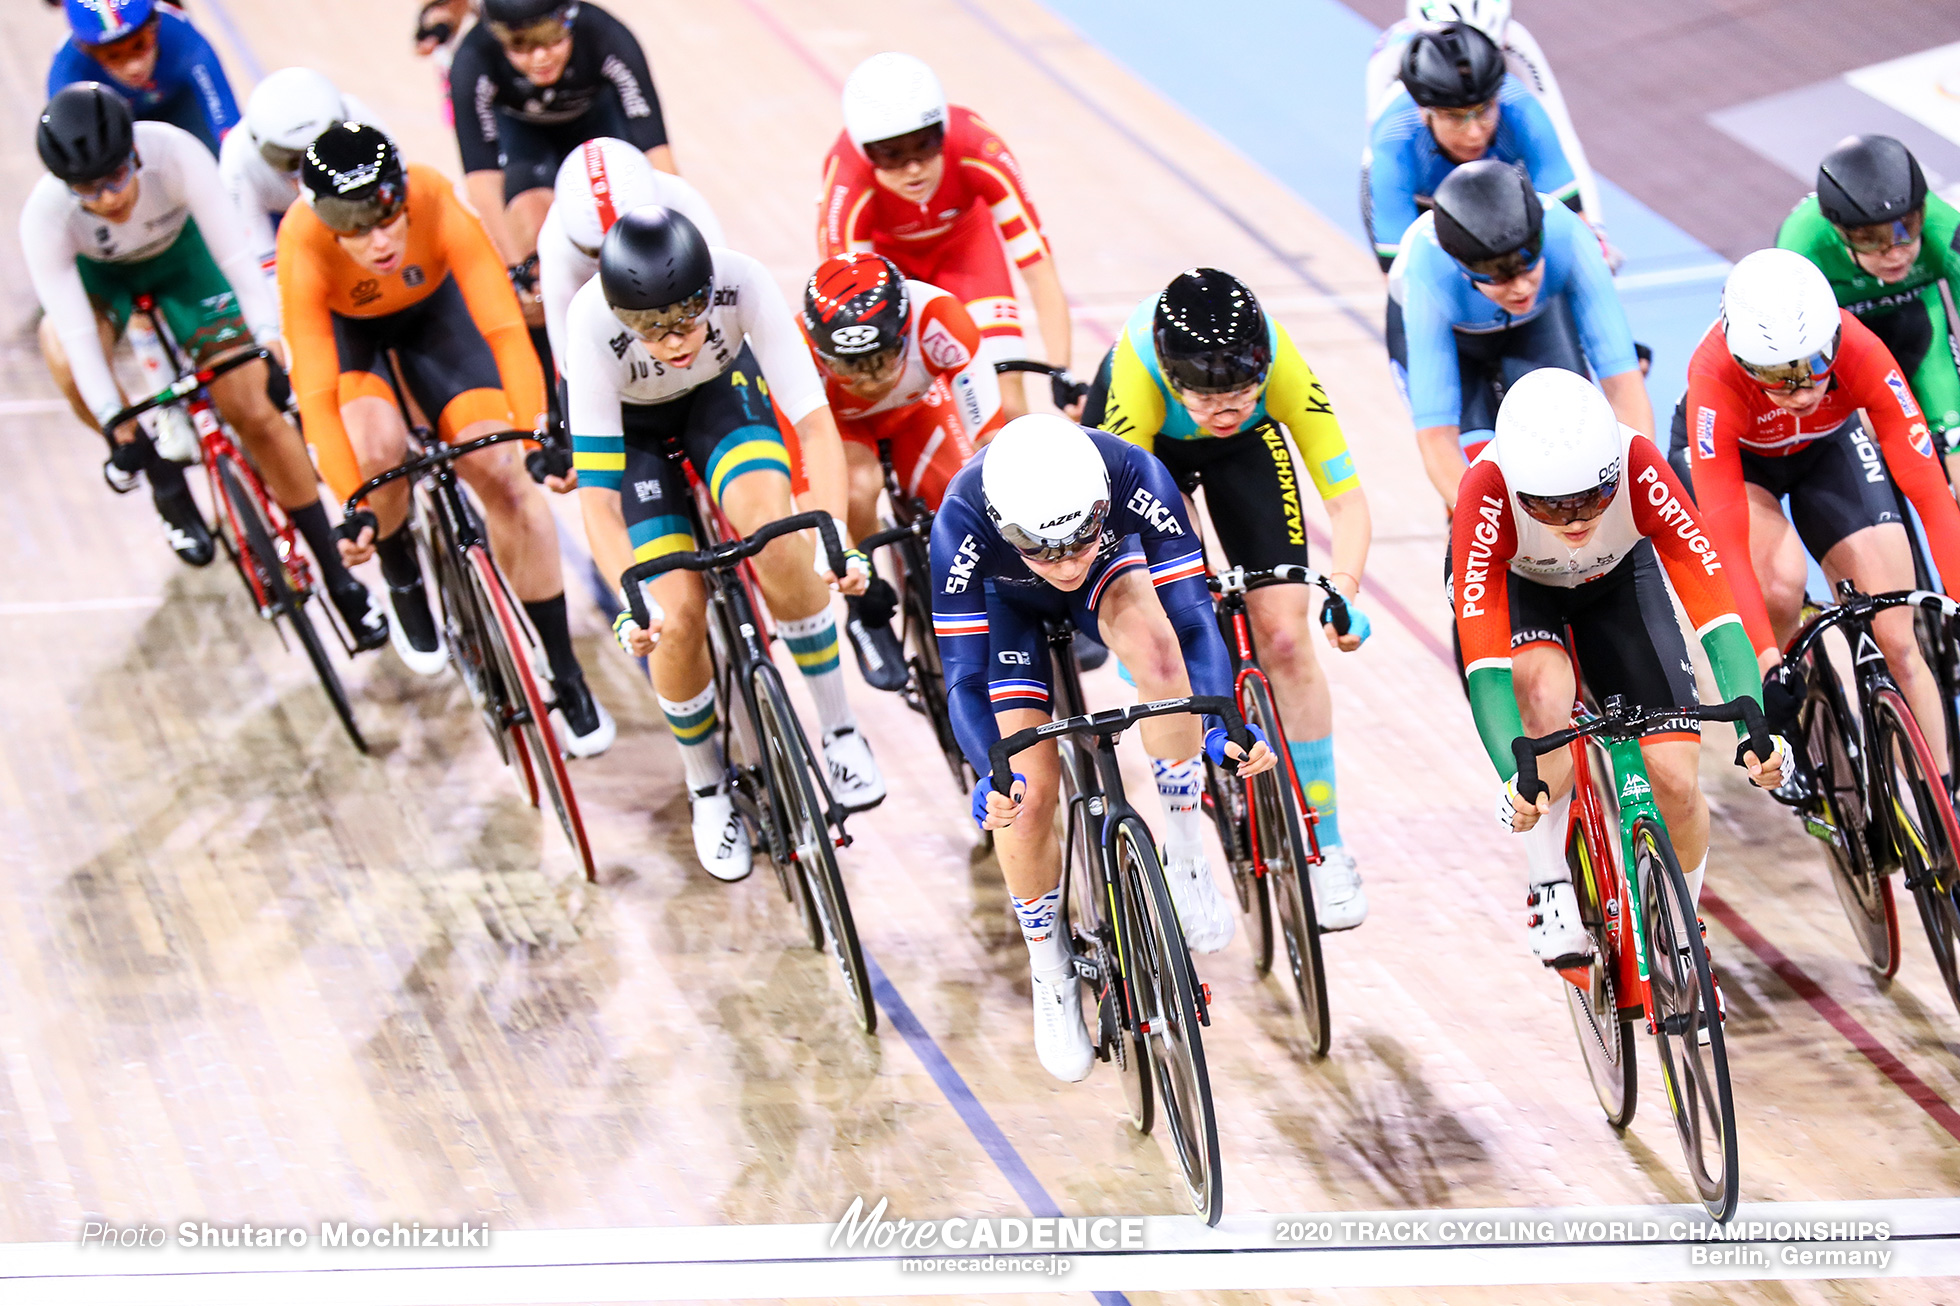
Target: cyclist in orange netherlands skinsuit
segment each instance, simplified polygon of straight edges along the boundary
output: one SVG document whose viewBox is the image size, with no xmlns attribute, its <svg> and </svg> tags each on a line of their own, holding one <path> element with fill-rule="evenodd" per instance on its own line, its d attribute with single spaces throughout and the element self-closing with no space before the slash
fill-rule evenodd
<svg viewBox="0 0 1960 1306">
<path fill-rule="evenodd" d="M 448 443 L 460 443 L 505 429 L 540 430 L 545 409 L 544 381 L 514 294 L 483 228 L 460 204 L 446 178 L 424 166 L 405 167 L 391 140 L 373 127 L 345 123 L 329 129 L 308 149 L 301 172 L 308 207 L 291 209 L 278 232 L 278 276 L 299 407 L 323 477 L 343 500 L 366 479 L 402 463 L 407 433 L 388 378 L 392 355 L 407 393 Z M 571 645 L 555 529 L 543 497 L 527 482 L 515 446 L 503 444 L 455 464 L 480 499 L 495 553 L 547 650 L 571 753 L 588 757 L 610 745 L 614 725 L 589 693 Z M 397 652 L 422 675 L 438 673 L 447 657 L 428 606 L 407 514 L 406 485 L 398 481 L 340 526 L 342 555 L 353 565 L 378 552 L 390 588 Z M 576 481 L 539 449 L 530 455 L 531 473 L 561 491 Z"/>
</svg>

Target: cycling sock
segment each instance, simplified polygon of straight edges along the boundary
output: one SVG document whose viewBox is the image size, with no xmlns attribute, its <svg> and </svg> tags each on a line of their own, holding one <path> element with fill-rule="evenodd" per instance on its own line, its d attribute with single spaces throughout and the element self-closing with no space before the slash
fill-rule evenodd
<svg viewBox="0 0 1960 1306">
<path fill-rule="evenodd" d="M 1013 897 L 1012 902 L 1030 955 L 1033 974 L 1038 978 L 1051 983 L 1063 977 L 1069 969 L 1069 954 L 1058 925 L 1060 886 L 1046 893 L 1030 898 Z"/>
<path fill-rule="evenodd" d="M 1531 884 L 1538 885 L 1559 882 L 1571 882 L 1571 870 L 1564 856 L 1568 814 L 1572 795 L 1570 791 L 1552 803 L 1550 812 L 1541 816 L 1534 827 L 1520 836 L 1524 840 Z"/>
<path fill-rule="evenodd" d="M 718 718 L 715 685 L 711 682 L 703 691 L 685 702 L 677 702 L 655 695 L 680 750 L 687 787 L 693 791 L 720 786 L 725 778 L 717 742 Z"/>
<path fill-rule="evenodd" d="M 318 498 L 302 508 L 288 509 L 288 514 L 306 541 L 320 567 L 329 589 L 342 589 L 353 580 L 341 559 L 324 506 Z"/>
<path fill-rule="evenodd" d="M 803 619 L 778 621 L 777 631 L 789 648 L 803 676 L 815 703 L 822 731 L 827 734 L 856 724 L 845 690 L 836 620 L 827 606 L 815 615 Z"/>
<path fill-rule="evenodd" d="M 1167 848 L 1185 851 L 1200 849 L 1202 845 L 1202 797 L 1204 786 L 1204 775 L 1201 758 L 1195 756 L 1181 761 L 1152 758 L 1152 768 L 1159 794 L 1165 809 L 1168 826 L 1165 844 Z"/>
<path fill-rule="evenodd" d="M 523 605 L 545 648 L 553 677 L 558 680 L 581 679 L 583 674 L 571 642 L 565 595 L 561 592 L 558 596 L 536 601 L 525 601 Z"/>
<path fill-rule="evenodd" d="M 1684 877 L 1690 891 L 1691 900 L 1698 906 L 1705 877 L 1707 862 L 1707 853 L 1692 870 L 1687 872 Z"/>
<path fill-rule="evenodd" d="M 1341 846 L 1342 840 L 1340 834 L 1332 738 L 1331 734 L 1308 741 L 1289 741 L 1289 748 L 1297 776 L 1307 801 L 1317 812 L 1316 833 L 1321 846 Z"/>
<path fill-rule="evenodd" d="M 376 548 L 384 578 L 393 589 L 403 590 L 419 585 L 423 577 L 413 535 L 405 523 L 392 534 L 376 540 Z"/>
</svg>

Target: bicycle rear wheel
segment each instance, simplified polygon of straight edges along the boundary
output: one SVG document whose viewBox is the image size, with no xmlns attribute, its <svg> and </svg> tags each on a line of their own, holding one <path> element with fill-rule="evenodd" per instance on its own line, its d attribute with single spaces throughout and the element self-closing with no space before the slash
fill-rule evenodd
<svg viewBox="0 0 1960 1306">
<path fill-rule="evenodd" d="M 1138 996 L 1138 1030 L 1150 1041 L 1157 1089 L 1194 1213 L 1215 1226 L 1222 1215 L 1222 1183 L 1219 1136 L 1200 1029 L 1200 1001 L 1186 944 L 1149 832 L 1134 815 L 1119 823 L 1114 837 L 1118 879 L 1132 903 L 1133 931 L 1128 950 Z"/>
<path fill-rule="evenodd" d="M 1271 890 L 1296 997 L 1300 1003 L 1311 1055 L 1324 1058 L 1331 1044 L 1331 1025 L 1324 962 L 1309 869 L 1308 843 L 1283 730 L 1269 687 L 1262 678 L 1249 678 L 1242 692 L 1245 723 L 1258 726 L 1281 754 L 1280 766 L 1251 780 L 1252 816 L 1258 854 L 1265 866 L 1264 880 Z"/>
<path fill-rule="evenodd" d="M 341 679 L 304 605 L 311 594 L 294 591 L 257 496 L 247 486 L 244 479 L 250 473 L 226 458 L 219 458 L 215 464 L 221 488 L 231 508 L 231 517 L 243 538 L 233 554 L 242 572 L 247 565 L 253 567 L 266 602 L 266 617 L 287 620 L 305 651 L 338 719 L 357 750 L 366 755 L 369 750 Z"/>
<path fill-rule="evenodd" d="M 1841 688 L 1827 658 L 1816 656 L 1810 669 L 1810 690 L 1800 709 L 1797 732 L 1802 754 L 1799 764 L 1808 766 L 1810 799 L 1805 813 L 1807 828 L 1825 842 L 1833 884 L 1854 936 L 1872 969 L 1883 978 L 1895 975 L 1900 959 L 1897 912 L 1887 868 L 1875 866 L 1867 829 L 1868 807 L 1863 769 L 1852 761 L 1856 726 L 1849 719 Z"/>
<path fill-rule="evenodd" d="M 1706 1212 L 1718 1222 L 1732 1217 L 1738 1200 L 1739 1164 L 1733 1102 L 1724 1035 L 1713 978 L 1690 891 L 1664 827 L 1647 817 L 1640 817 L 1633 830 L 1635 869 L 1640 890 L 1653 1010 L 1650 1015 L 1668 1098 L 1691 1176 Z M 1703 1028 L 1710 1037 L 1706 1048 L 1698 1040 Z"/>
<path fill-rule="evenodd" d="M 1582 921 L 1594 942 L 1594 954 L 1583 989 L 1561 973 L 1575 1032 L 1598 1101 L 1613 1129 L 1624 1130 L 1633 1118 L 1637 1103 L 1637 1062 L 1634 1055 L 1632 1023 L 1620 1015 L 1624 1003 L 1616 981 L 1619 902 L 1612 903 L 1616 916 L 1609 930 L 1606 902 L 1601 886 L 1611 875 L 1613 852 L 1608 834 L 1584 821 L 1576 822 L 1568 857 L 1573 869 L 1573 884 Z M 1596 758 L 1592 779 L 1595 794 L 1603 788 L 1610 794 L 1610 783 L 1602 786 Z"/>
<path fill-rule="evenodd" d="M 1255 930 L 1253 941 L 1254 974 L 1261 978 L 1270 973 L 1274 952 L 1271 893 L 1264 877 L 1260 876 L 1253 856 L 1249 808 L 1246 799 L 1245 785 L 1206 757 L 1205 763 L 1206 789 L 1204 801 L 1211 814 L 1231 876 L 1240 911 L 1249 917 Z"/>
<path fill-rule="evenodd" d="M 776 666 L 761 662 L 751 672 L 763 750 L 783 829 L 806 901 L 814 912 L 843 979 L 857 1024 L 868 1034 L 876 1031 L 876 1012 L 869 977 L 815 775 L 816 764 L 798 718 L 791 709 Z"/>
<path fill-rule="evenodd" d="M 1910 710 L 1897 690 L 1887 686 L 1874 693 L 1870 708 L 1873 775 L 1881 794 L 1875 806 L 1888 815 L 1879 825 L 1905 869 L 1906 884 L 1914 896 L 1938 967 L 1951 999 L 1960 1007 L 1960 907 L 1954 895 L 1960 888 L 1960 870 L 1956 870 L 1956 849 L 1960 847 L 1960 833 L 1951 804 L 1940 783 L 1938 767 Z"/>
<path fill-rule="evenodd" d="M 516 750 L 525 757 L 544 794 L 548 796 L 559 823 L 589 882 L 596 881 L 596 867 L 575 794 L 548 715 L 550 710 L 533 669 L 534 640 L 487 549 L 477 545 L 467 551 L 476 600 L 493 621 L 485 627 L 485 644 L 506 700 L 500 709 Z"/>
<path fill-rule="evenodd" d="M 1092 962 L 1096 976 L 1083 978 L 1082 1011 L 1101 1058 L 1115 1064 L 1123 1086 L 1130 1123 L 1140 1133 L 1149 1134 L 1155 1126 L 1155 1110 L 1149 1042 L 1135 1036 L 1136 976 L 1125 969 L 1121 940 L 1134 938 L 1127 899 L 1113 895 L 1102 873 L 1101 817 L 1091 813 L 1094 762 L 1072 738 L 1058 739 L 1066 885 L 1064 896 L 1073 953 Z"/>
</svg>

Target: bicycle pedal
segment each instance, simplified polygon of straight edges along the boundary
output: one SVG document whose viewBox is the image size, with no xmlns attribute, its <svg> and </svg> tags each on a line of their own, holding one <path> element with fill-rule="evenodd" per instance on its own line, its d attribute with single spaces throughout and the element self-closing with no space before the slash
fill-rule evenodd
<svg viewBox="0 0 1960 1306">
<path fill-rule="evenodd" d="M 1558 969 L 1558 974 L 1574 987 L 1582 992 L 1591 992 L 1591 973 L 1589 968 L 1566 967 Z"/>
<path fill-rule="evenodd" d="M 1826 842 L 1836 842 L 1841 836 L 1841 831 L 1834 825 L 1814 815 L 1805 814 L 1803 818 L 1806 833 Z"/>
</svg>

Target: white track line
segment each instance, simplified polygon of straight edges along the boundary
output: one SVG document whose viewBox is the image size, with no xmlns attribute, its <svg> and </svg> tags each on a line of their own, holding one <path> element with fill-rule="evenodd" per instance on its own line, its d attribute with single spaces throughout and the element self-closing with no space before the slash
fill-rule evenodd
<svg viewBox="0 0 1960 1306">
<path fill-rule="evenodd" d="M 148 609 L 160 606 L 164 600 L 161 596 L 125 596 L 62 601 L 40 601 L 0 602 L 0 618 Z"/>
<path fill-rule="evenodd" d="M 918 1272 L 901 1268 L 901 1251 L 833 1249 L 831 1224 L 495 1232 L 484 1250 L 326 1250 L 309 1225 L 310 1245 L 300 1250 L 187 1250 L 176 1246 L 176 1224 L 164 1226 L 170 1245 L 154 1250 L 84 1249 L 73 1243 L 0 1244 L 0 1299 L 50 1306 L 260 1306 L 269 1299 L 291 1306 L 359 1301 L 364 1306 L 655 1301 L 670 1299 L 1333 1287 L 1392 1287 L 1940 1276 L 1960 1273 L 1960 1200 L 1744 1204 L 1729 1230 L 1760 1224 L 1762 1237 L 1709 1242 L 1700 1208 L 1681 1206 L 1310 1213 L 1229 1217 L 1213 1230 L 1188 1217 L 1146 1217 L 1141 1252 L 1067 1252 L 1067 1272 Z M 1315 1246 L 1277 1245 L 1276 1230 L 1292 1223 L 1332 1223 L 1337 1231 L 1364 1222 L 1426 1225 L 1413 1240 Z M 1882 1223 L 1890 1237 L 1833 1243 L 1776 1242 L 1777 1222 Z M 1860 1269 L 1784 1263 L 1785 1252 L 1882 1251 L 1886 1265 Z M 1461 1242 L 1453 1226 L 1481 1222 L 1498 1225 L 1497 1241 Z M 1698 1246 L 1745 1259 L 1742 1265 L 1695 1263 Z"/>
</svg>

